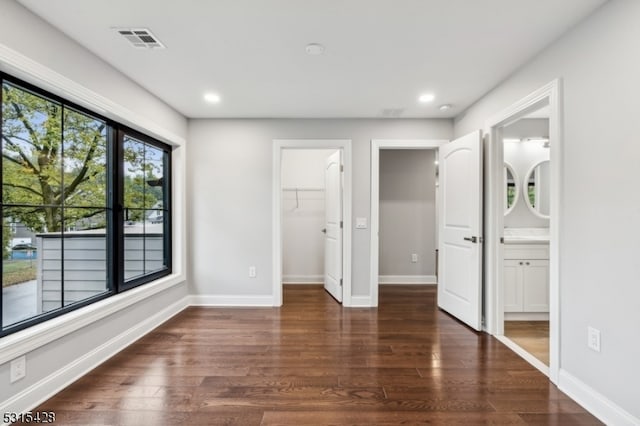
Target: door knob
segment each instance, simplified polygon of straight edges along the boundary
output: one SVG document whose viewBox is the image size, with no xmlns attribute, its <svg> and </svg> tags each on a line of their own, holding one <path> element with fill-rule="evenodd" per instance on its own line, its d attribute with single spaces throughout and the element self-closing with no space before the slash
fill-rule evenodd
<svg viewBox="0 0 640 426">
<path fill-rule="evenodd" d="M 324 227 L 321 231 L 321 232 L 326 234 L 327 233 L 327 229 L 325 228 Z"/>
<path fill-rule="evenodd" d="M 473 237 L 466 237 L 462 238 L 466 241 L 469 241 L 473 243 L 477 243 L 478 242 L 478 238 L 475 236 L 471 236 Z"/>
</svg>

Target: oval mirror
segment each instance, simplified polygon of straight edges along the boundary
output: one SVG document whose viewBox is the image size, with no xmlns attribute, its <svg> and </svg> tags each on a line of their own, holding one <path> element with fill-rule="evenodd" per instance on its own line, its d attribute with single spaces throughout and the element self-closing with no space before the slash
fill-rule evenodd
<svg viewBox="0 0 640 426">
<path fill-rule="evenodd" d="M 511 212 L 517 202 L 519 194 L 519 190 L 518 179 L 516 174 L 512 166 L 505 162 L 504 165 L 504 212 L 505 216 Z"/>
<path fill-rule="evenodd" d="M 543 160 L 532 167 L 527 174 L 524 181 L 524 197 L 527 205 L 533 214 L 541 218 L 549 219 L 550 210 L 550 160 Z"/>
</svg>

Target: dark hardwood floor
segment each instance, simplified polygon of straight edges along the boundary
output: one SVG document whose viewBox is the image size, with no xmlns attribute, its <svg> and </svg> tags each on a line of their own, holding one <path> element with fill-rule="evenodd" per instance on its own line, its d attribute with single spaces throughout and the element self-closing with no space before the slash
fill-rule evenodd
<svg viewBox="0 0 640 426">
<path fill-rule="evenodd" d="M 163 425 L 290 425 L 311 424 L 315 425 L 482 424 L 592 425 L 601 423 L 553 386 L 546 377 L 492 337 L 472 331 L 436 308 L 434 287 L 412 286 L 381 286 L 379 309 L 343 309 L 318 286 L 285 286 L 283 308 L 189 308 L 102 365 L 42 405 L 37 409 L 56 411 L 58 424 Z"/>
</svg>

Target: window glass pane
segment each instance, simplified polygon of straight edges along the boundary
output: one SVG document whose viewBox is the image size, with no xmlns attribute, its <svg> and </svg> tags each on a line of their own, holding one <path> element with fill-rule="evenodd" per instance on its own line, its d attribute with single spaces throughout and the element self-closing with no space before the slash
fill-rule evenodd
<svg viewBox="0 0 640 426">
<path fill-rule="evenodd" d="M 63 235 L 64 265 L 63 275 L 64 281 L 64 305 L 66 306 L 100 294 L 108 290 L 107 255 L 107 241 L 105 225 L 106 219 L 106 210 L 76 209 L 65 209 L 65 217 L 77 216 L 82 218 L 75 222 L 66 222 L 66 229 Z M 72 210 L 78 210 L 83 213 L 72 212 Z"/>
<path fill-rule="evenodd" d="M 3 207 L 3 262 L 2 275 L 3 291 L 2 295 L 3 311 L 3 328 L 34 317 L 38 315 L 61 307 L 61 263 L 62 253 L 60 239 L 45 238 L 50 235 L 59 235 L 59 233 L 42 233 L 30 226 L 23 223 L 21 219 L 40 214 L 38 209 L 30 207 Z"/>
<path fill-rule="evenodd" d="M 2 199 L 3 205 L 30 205 L 45 206 L 39 212 L 32 214 L 27 210 L 22 211 L 28 216 L 20 218 L 22 223 L 37 231 L 59 231 L 61 224 L 60 218 L 61 170 L 61 136 L 62 130 L 61 105 L 7 83 L 3 83 L 2 136 L 2 153 L 3 163 L 2 184 L 3 188 Z"/>
<path fill-rule="evenodd" d="M 124 272 L 125 280 L 127 280 L 144 275 L 144 222 L 138 222 L 125 225 L 124 233 Z M 135 210 L 135 213 L 142 216 L 144 212 L 143 210 Z"/>
<path fill-rule="evenodd" d="M 108 287 L 107 274 L 107 141 L 106 123 L 9 83 L 2 84 L 3 91 L 2 128 L 3 132 L 2 155 L 2 184 L 3 240 L 5 247 L 3 254 L 3 328 L 10 326 L 106 291 Z"/>
<path fill-rule="evenodd" d="M 107 254 L 108 246 L 107 231 L 108 227 L 107 204 L 107 154 L 106 123 L 78 111 L 64 108 L 64 144 L 63 148 L 64 168 L 63 182 L 64 192 L 64 211 L 65 227 L 63 235 L 64 258 L 63 262 L 64 306 L 69 305 L 100 294 L 108 290 L 108 262 L 110 258 Z"/>
<path fill-rule="evenodd" d="M 63 197 L 65 206 L 105 207 L 107 202 L 107 154 L 106 123 L 72 109 L 64 108 L 64 140 L 63 149 L 64 167 L 63 182 L 64 190 Z M 66 220 L 76 220 L 76 217 L 70 217 Z"/>
<path fill-rule="evenodd" d="M 126 280 L 162 270 L 167 267 L 164 253 L 165 241 L 164 229 L 167 213 L 165 206 L 166 191 L 165 174 L 166 153 L 161 149 L 152 145 L 127 136 L 124 140 L 124 170 L 125 238 L 125 276 Z"/>
<path fill-rule="evenodd" d="M 145 162 L 144 166 L 145 172 L 146 191 L 145 204 L 145 208 L 150 209 L 163 209 L 164 191 L 164 152 L 161 150 L 153 146 L 147 145 L 145 151 Z"/>
<path fill-rule="evenodd" d="M 164 227 L 163 216 L 164 212 L 161 210 L 147 210 L 147 218 L 149 219 L 145 227 L 145 273 L 152 273 L 164 269 L 166 266 L 164 260 Z"/>
</svg>

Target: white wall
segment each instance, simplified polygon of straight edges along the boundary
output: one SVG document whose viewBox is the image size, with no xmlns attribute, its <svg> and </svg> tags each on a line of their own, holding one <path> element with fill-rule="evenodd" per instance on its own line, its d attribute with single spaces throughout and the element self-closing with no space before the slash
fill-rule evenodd
<svg viewBox="0 0 640 426">
<path fill-rule="evenodd" d="M 0 48 L 16 51 L 36 62 L 45 65 L 64 79 L 69 79 L 148 120 L 159 125 L 163 129 L 183 139 L 187 132 L 187 119 L 101 59 L 29 11 L 13 0 L 0 0 Z M 40 86 L 46 86 L 35 78 L 0 61 L 0 70 Z M 149 129 L 141 126 L 139 122 L 128 121 L 128 117 L 116 117 L 108 111 L 95 111 L 148 133 Z M 72 97 L 71 93 L 59 93 L 58 87 L 45 87 L 68 99 Z M 80 99 L 71 99 L 87 107 L 92 108 Z M 164 138 L 160 133 L 153 136 Z"/>
<path fill-rule="evenodd" d="M 579 397 L 602 412 L 625 414 L 620 409 L 636 417 L 626 421 L 640 423 L 637 385 L 640 381 L 640 369 L 637 362 L 640 351 L 640 341 L 637 337 L 640 324 L 640 287 L 637 280 L 640 275 L 640 192 L 637 188 L 637 173 L 640 156 L 639 134 L 640 85 L 640 2 L 633 0 L 613 0 L 488 94 L 455 121 L 455 135 L 461 135 L 484 126 L 485 120 L 555 78 L 563 78 L 564 119 L 563 162 L 561 166 L 560 271 L 560 299 L 561 307 L 560 386 L 584 391 Z M 593 326 L 601 331 L 602 351 L 597 353 L 587 348 L 587 326 Z M 621 417 L 608 422 L 622 425 Z M 607 407 L 604 401 L 615 405 Z"/>
<path fill-rule="evenodd" d="M 353 148 L 353 217 L 369 217 L 370 205 L 370 139 L 449 139 L 452 131 L 451 120 L 353 119 L 291 119 L 266 119 L 260 120 L 239 119 L 235 120 L 190 120 L 189 149 L 189 192 L 192 199 L 190 217 L 192 228 L 190 239 L 192 253 L 190 283 L 192 293 L 198 295 L 233 296 L 271 296 L 272 256 L 271 204 L 272 200 L 272 148 L 274 139 L 352 139 Z M 368 229 L 353 229 L 352 276 L 352 295 L 369 295 L 370 242 Z M 247 268 L 256 264 L 258 275 L 255 279 L 248 279 Z"/>
<path fill-rule="evenodd" d="M 12 0 L 0 0 L 0 69 L 45 88 L 52 89 L 51 80 L 64 83 L 72 92 L 60 94 L 66 98 L 92 108 L 87 100 L 96 100 L 96 104 L 117 106 L 119 116 L 110 111 L 98 112 L 144 131 L 149 128 L 151 134 L 174 143 L 185 138 L 187 131 L 186 119 L 94 55 L 34 15 Z M 98 312 L 110 313 L 99 321 L 86 323 L 83 327 L 64 336 L 26 352 L 26 377 L 13 384 L 9 383 L 9 362 L 0 365 L 0 411 L 13 411 L 33 408 L 32 404 L 66 382 L 70 378 L 108 356 L 109 352 L 129 343 L 129 339 L 136 339 L 138 334 L 160 322 L 168 307 L 178 308 L 176 303 L 187 298 L 187 286 L 182 275 L 161 286 L 141 287 L 31 328 L 0 339 L 0 357 L 6 358 L 8 353 L 19 355 L 15 351 L 35 333 L 45 327 L 56 325 L 56 330 L 66 328 L 65 321 L 71 318 L 94 318 Z M 179 228 L 184 219 L 184 199 L 181 195 L 184 151 L 183 145 L 174 151 L 174 227 Z M 184 232 L 178 232 L 174 241 L 174 271 L 185 272 L 181 261 L 184 248 Z M 142 299 L 121 310 L 107 301 L 137 300 L 139 294 Z M 26 69 L 17 70 L 8 64 L 19 61 Z M 156 288 L 159 292 L 149 296 L 151 288 Z M 46 332 L 41 338 L 48 340 Z"/>
<path fill-rule="evenodd" d="M 525 200 L 526 195 L 523 189 L 523 183 L 529 170 L 534 165 L 544 160 L 550 160 L 550 150 L 543 147 L 541 142 L 531 141 L 506 141 L 504 145 L 504 160 L 512 166 L 518 178 L 517 184 L 519 189 L 518 199 L 514 207 L 504 219 L 504 226 L 510 228 L 518 228 L 549 227 L 549 220 L 534 215 L 528 207 Z M 522 119 L 506 127 L 502 136 L 506 139 L 523 139 L 533 137 L 549 137 L 549 119 Z"/>
<path fill-rule="evenodd" d="M 435 190 L 435 150 L 394 150 L 382 149 L 380 153 L 380 181 L 379 272 L 380 276 L 435 276 L 436 224 Z M 414 253 L 418 255 L 418 262 L 412 264 L 410 256 Z"/>
<path fill-rule="evenodd" d="M 321 231 L 325 222 L 325 198 L 324 194 L 325 180 L 325 163 L 328 156 L 335 152 L 335 150 L 284 149 L 282 154 L 281 165 L 283 191 L 282 196 L 283 269 L 283 281 L 293 283 L 315 282 L 323 282 L 324 266 L 324 235 Z"/>
</svg>

